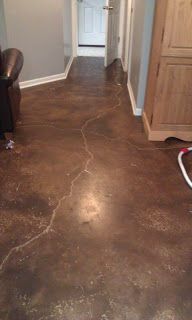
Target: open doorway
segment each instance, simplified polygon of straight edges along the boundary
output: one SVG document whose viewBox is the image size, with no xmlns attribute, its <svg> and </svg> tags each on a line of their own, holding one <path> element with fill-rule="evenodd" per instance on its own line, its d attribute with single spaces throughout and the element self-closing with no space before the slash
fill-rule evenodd
<svg viewBox="0 0 192 320">
<path fill-rule="evenodd" d="M 105 57 L 105 51 L 106 33 L 105 35 L 106 29 L 106 16 L 105 12 L 103 8 L 105 4 L 105 0 L 78 0 L 77 5 L 77 11 L 78 37 L 78 41 L 77 56 L 96 56 Z"/>
<path fill-rule="evenodd" d="M 119 27 L 121 19 L 120 18 L 120 9 L 122 1 L 120 0 L 72 0 L 73 24 L 73 53 L 74 57 L 79 56 L 93 56 L 91 57 L 99 56 L 104 58 L 104 63 L 105 67 L 111 64 L 115 59 L 119 58 L 119 53 L 120 29 Z"/>
</svg>

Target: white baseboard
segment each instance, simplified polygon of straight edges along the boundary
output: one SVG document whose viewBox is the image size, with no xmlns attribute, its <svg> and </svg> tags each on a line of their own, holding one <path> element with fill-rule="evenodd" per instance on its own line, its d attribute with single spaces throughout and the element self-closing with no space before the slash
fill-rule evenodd
<svg viewBox="0 0 192 320">
<path fill-rule="evenodd" d="M 48 83 L 60 80 L 66 79 L 65 73 L 61 73 L 63 74 L 59 74 L 46 77 L 30 80 L 28 81 L 20 82 L 20 88 L 22 89 L 35 86 Z"/>
<path fill-rule="evenodd" d="M 128 81 L 128 86 L 127 84 L 129 94 L 130 96 L 131 104 L 133 112 L 134 115 L 137 116 L 141 116 L 142 114 L 142 109 L 138 108 L 137 107 L 136 102 L 133 91 L 130 81 L 129 79 Z"/>
<path fill-rule="evenodd" d="M 74 58 L 74 56 L 71 56 L 69 61 L 66 67 L 65 72 L 65 80 L 67 78 L 72 65 Z"/>
<path fill-rule="evenodd" d="M 124 72 L 127 72 L 127 69 L 123 61 L 122 57 L 120 58 L 121 60 L 122 67 Z"/>
<path fill-rule="evenodd" d="M 68 63 L 64 73 L 53 75 L 36 79 L 31 80 L 22 82 L 20 82 L 20 88 L 22 89 L 31 87 L 52 82 L 66 79 L 70 70 L 73 61 L 73 57 L 71 57 Z"/>
</svg>

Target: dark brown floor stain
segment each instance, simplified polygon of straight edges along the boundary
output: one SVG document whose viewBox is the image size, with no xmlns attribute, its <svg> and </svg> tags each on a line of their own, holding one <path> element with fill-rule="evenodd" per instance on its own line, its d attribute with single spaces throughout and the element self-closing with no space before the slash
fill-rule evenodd
<svg viewBox="0 0 192 320">
<path fill-rule="evenodd" d="M 192 247 L 192 208 L 191 191 L 185 183 L 178 168 L 177 161 L 178 149 L 186 144 L 174 139 L 162 143 L 148 142 L 145 136 L 141 119 L 133 117 L 126 85 L 126 77 L 118 61 L 105 70 L 103 66 L 103 58 L 79 58 L 74 61 L 68 80 L 23 90 L 22 110 L 21 121 L 18 126 L 15 138 L 16 145 L 14 150 L 10 152 L 5 151 L 2 144 L 0 150 L 0 175 L 1 183 L 0 206 L 0 251 L 1 255 L 0 286 L 0 320 L 179 320 L 192 320 L 192 273 L 191 269 Z M 187 165 L 191 169 L 192 160 L 188 156 Z"/>
</svg>

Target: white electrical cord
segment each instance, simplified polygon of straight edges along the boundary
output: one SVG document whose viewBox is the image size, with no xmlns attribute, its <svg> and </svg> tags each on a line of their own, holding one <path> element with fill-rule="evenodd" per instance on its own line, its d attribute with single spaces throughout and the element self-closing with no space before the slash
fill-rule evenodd
<svg viewBox="0 0 192 320">
<path fill-rule="evenodd" d="M 190 188 L 192 188 L 192 181 L 189 177 L 186 170 L 182 160 L 183 156 L 190 152 L 192 152 L 192 147 L 188 148 L 185 148 L 181 150 L 178 156 L 178 162 L 180 167 L 185 180 L 186 180 L 186 181 Z"/>
</svg>

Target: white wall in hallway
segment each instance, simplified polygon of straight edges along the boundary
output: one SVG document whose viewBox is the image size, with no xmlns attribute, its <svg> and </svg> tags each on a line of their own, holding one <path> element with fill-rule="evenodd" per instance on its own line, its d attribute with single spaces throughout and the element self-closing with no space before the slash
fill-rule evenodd
<svg viewBox="0 0 192 320">
<path fill-rule="evenodd" d="M 65 67 L 66 67 L 73 55 L 73 51 L 72 36 L 72 4 L 71 0 L 64 0 L 64 15 L 63 28 L 64 46 L 64 55 Z"/>
<path fill-rule="evenodd" d="M 35 0 L 31 1 L 27 0 L 4 0 L 7 35 L 7 43 L 8 47 L 15 47 L 21 50 L 24 54 L 25 61 L 23 70 L 21 76 L 21 80 L 24 81 L 48 77 L 64 73 L 67 64 L 72 54 L 71 33 L 71 0 Z"/>
<path fill-rule="evenodd" d="M 122 38 L 123 36 L 122 43 L 121 60 L 122 60 L 123 68 L 125 65 L 126 56 L 125 58 L 126 52 L 126 45 L 127 35 L 128 37 L 127 32 L 127 26 L 128 10 L 128 0 L 122 0 L 123 4 L 122 7 L 123 5 L 122 19 L 123 23 Z"/>
<path fill-rule="evenodd" d="M 121 50 L 121 54 L 120 56 L 123 68 L 126 73 L 128 70 L 129 51 L 130 35 L 131 17 L 131 10 L 132 0 L 121 0 L 122 2 L 122 14 L 121 18 L 122 22 L 121 21 L 122 27 L 121 35 L 122 39 Z"/>
</svg>

